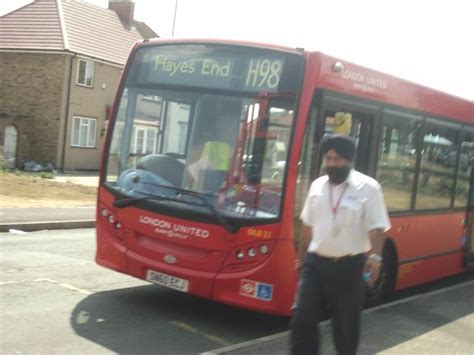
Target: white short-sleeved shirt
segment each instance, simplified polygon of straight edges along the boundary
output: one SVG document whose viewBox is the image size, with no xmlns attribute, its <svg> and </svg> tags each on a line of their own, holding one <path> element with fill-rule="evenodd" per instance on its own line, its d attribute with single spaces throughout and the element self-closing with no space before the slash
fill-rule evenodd
<svg viewBox="0 0 474 355">
<path fill-rule="evenodd" d="M 308 252 L 316 252 L 325 256 L 334 257 L 363 253 L 371 250 L 371 245 L 368 232 L 377 228 L 387 231 L 391 226 L 380 185 L 376 180 L 359 172 L 352 170 L 344 183 L 337 185 L 332 185 L 333 205 L 334 207 L 345 189 L 334 219 L 329 198 L 330 183 L 327 175 L 321 177 L 312 182 L 300 217 L 304 224 L 312 228 L 312 239 L 308 248 Z M 334 235 L 335 227 L 338 232 Z"/>
</svg>

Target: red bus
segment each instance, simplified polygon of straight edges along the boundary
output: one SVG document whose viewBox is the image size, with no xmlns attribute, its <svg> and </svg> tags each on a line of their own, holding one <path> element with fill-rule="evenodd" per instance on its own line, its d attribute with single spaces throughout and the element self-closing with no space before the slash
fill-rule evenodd
<svg viewBox="0 0 474 355">
<path fill-rule="evenodd" d="M 390 292 L 466 271 L 473 265 L 474 247 L 472 221 L 468 213 L 472 198 L 472 169 L 474 154 L 474 130 L 473 103 L 320 53 L 263 44 L 207 40 L 160 40 L 141 41 L 135 45 L 124 70 L 110 118 L 101 170 L 97 215 L 97 262 L 102 266 L 180 291 L 235 306 L 272 314 L 290 314 L 297 282 L 294 266 L 295 250 L 301 225 L 298 217 L 311 181 L 318 177 L 321 170 L 320 141 L 325 134 L 337 132 L 354 136 L 359 144 L 354 168 L 374 177 L 381 183 L 393 226 L 386 234 L 381 279 L 368 292 L 369 303 L 378 303 Z"/>
</svg>

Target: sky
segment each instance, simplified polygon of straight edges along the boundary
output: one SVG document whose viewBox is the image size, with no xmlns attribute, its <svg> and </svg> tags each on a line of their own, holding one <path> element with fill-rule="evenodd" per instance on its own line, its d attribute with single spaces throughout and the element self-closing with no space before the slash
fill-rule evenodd
<svg viewBox="0 0 474 355">
<path fill-rule="evenodd" d="M 474 101 L 474 1 L 470 0 L 240 0 L 135 0 L 135 19 L 146 22 L 160 37 L 193 38 L 217 38 L 258 41 L 316 50 L 376 70 Z M 25 4 L 33 0 L 0 0 L 0 16 Z M 109 0 L 83 0 L 106 9 Z M 176 20 L 173 33 L 173 20 L 177 3 Z"/>
</svg>

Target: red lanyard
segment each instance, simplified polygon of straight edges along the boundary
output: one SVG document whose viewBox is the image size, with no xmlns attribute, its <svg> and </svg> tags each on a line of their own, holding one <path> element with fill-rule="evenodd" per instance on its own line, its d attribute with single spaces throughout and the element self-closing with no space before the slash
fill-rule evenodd
<svg viewBox="0 0 474 355">
<path fill-rule="evenodd" d="M 334 218 L 336 217 L 337 211 L 338 209 L 343 196 L 347 189 L 348 185 L 347 183 L 344 184 L 344 188 L 335 206 L 334 207 L 333 200 L 333 185 L 330 181 L 329 186 L 329 197 L 330 207 Z"/>
</svg>

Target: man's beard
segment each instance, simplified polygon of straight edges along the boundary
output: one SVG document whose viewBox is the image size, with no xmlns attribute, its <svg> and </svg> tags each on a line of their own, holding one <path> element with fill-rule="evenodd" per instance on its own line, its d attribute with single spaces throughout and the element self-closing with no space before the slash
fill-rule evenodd
<svg viewBox="0 0 474 355">
<path fill-rule="evenodd" d="M 342 166 L 340 167 L 326 167 L 326 171 L 331 182 L 337 185 L 343 183 L 347 178 L 350 172 L 350 166 Z"/>
</svg>

